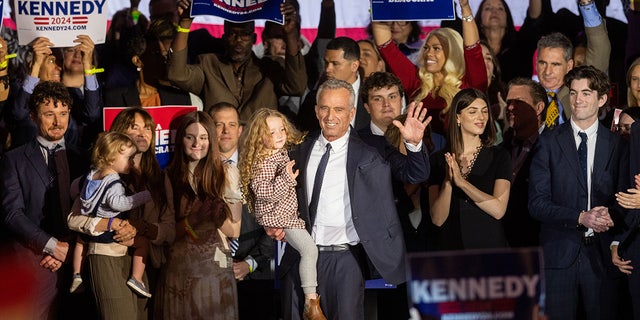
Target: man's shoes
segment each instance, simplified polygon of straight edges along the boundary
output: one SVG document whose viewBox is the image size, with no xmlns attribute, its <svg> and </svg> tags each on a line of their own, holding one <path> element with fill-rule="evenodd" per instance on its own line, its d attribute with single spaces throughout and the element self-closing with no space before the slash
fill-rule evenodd
<svg viewBox="0 0 640 320">
<path fill-rule="evenodd" d="M 151 294 L 145 286 L 144 283 L 138 281 L 134 278 L 132 277 L 131 276 L 127 282 L 127 285 L 136 293 L 139 295 L 149 298 L 152 296 Z"/>
<path fill-rule="evenodd" d="M 305 300 L 305 303 L 303 316 L 303 320 L 327 320 L 323 313 L 320 306 L 320 295 L 315 299 Z"/>
</svg>

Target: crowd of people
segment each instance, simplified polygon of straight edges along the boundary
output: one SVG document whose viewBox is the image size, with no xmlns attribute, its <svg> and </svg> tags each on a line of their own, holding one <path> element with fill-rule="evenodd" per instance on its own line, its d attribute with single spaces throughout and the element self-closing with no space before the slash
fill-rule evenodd
<svg viewBox="0 0 640 320">
<path fill-rule="evenodd" d="M 322 0 L 317 38 L 310 44 L 300 33 L 299 2 L 288 0 L 281 3 L 284 25 L 267 22 L 258 49 L 254 22 L 225 22 L 221 39 L 192 28 L 191 0 L 150 0 L 149 17 L 141 16 L 134 1 L 114 16 L 104 44 L 96 45 L 89 36 L 77 34 L 74 47 L 57 48 L 51 40 L 40 36 L 26 46 L 17 46 L 17 32 L 3 26 L 0 41 L 0 255 L 6 280 L 1 283 L 0 319 L 408 319 L 410 315 L 405 258 L 407 252 L 533 247 L 543 248 L 544 296 L 540 317 L 551 319 L 640 319 L 640 157 L 640 52 L 640 4 L 624 0 L 628 23 L 624 29 L 606 17 L 604 0 L 577 0 L 580 17 L 552 11 L 549 0 L 530 0 L 524 24 L 516 30 L 508 4 L 503 0 L 482 0 L 475 13 L 467 0 L 457 0 L 461 17 L 425 34 L 416 21 L 370 22 L 368 39 L 337 38 L 335 0 Z M 173 154 L 166 169 L 156 159 L 156 122 L 144 107 L 191 105 L 198 109 L 173 120 Z M 378 291 L 378 302 L 365 299 L 365 279 L 380 278 L 397 287 Z M 103 107 L 125 107 L 103 133 Z M 278 262 L 274 240 L 286 241 Z M 562 21 L 579 21 L 584 27 L 574 31 Z M 616 52 L 620 41 L 626 42 L 625 52 Z"/>
</svg>

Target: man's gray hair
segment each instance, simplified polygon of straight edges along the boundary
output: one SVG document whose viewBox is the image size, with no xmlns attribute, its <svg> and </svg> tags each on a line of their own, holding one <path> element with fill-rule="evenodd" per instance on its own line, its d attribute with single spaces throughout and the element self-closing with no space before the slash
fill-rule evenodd
<svg viewBox="0 0 640 320">
<path fill-rule="evenodd" d="M 343 88 L 349 90 L 349 105 L 351 108 L 355 107 L 355 93 L 351 84 L 343 80 L 333 79 L 328 79 L 319 86 L 316 97 L 316 102 L 318 102 L 321 95 L 324 90 L 333 90 Z"/>
</svg>

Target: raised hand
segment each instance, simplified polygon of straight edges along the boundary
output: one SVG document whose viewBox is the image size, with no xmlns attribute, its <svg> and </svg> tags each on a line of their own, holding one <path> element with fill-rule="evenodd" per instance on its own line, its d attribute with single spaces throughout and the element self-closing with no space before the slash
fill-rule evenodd
<svg viewBox="0 0 640 320">
<path fill-rule="evenodd" d="M 423 107 L 423 103 L 412 102 L 409 106 L 407 113 L 407 117 L 404 124 L 397 120 L 393 120 L 393 124 L 398 128 L 404 140 L 414 145 L 418 145 L 422 140 L 426 127 L 432 119 L 432 117 L 427 115 L 427 108 Z"/>
<path fill-rule="evenodd" d="M 177 3 L 177 10 L 179 18 L 179 20 L 187 19 L 192 20 L 191 15 L 191 9 L 192 1 L 190 0 L 178 0 Z"/>
<path fill-rule="evenodd" d="M 82 53 L 82 58 L 83 66 L 85 70 L 89 70 L 93 68 L 93 61 L 94 43 L 92 39 L 87 35 L 78 35 L 76 39 L 73 42 L 78 44 L 73 49 L 78 50 Z"/>
</svg>

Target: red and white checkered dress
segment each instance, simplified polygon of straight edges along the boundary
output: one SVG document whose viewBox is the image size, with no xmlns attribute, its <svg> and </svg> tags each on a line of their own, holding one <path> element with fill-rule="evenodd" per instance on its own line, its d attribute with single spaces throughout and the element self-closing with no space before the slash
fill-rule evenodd
<svg viewBox="0 0 640 320">
<path fill-rule="evenodd" d="M 285 166 L 290 160 L 285 149 L 280 151 L 266 158 L 262 161 L 261 166 L 254 164 L 252 170 L 254 178 L 250 181 L 250 187 L 255 196 L 254 213 L 257 221 L 260 225 L 274 228 L 297 229 L 301 229 L 305 228 L 305 222 L 298 215 L 298 206 L 295 188 L 296 184 L 296 180 L 291 178 L 286 172 Z"/>
</svg>

